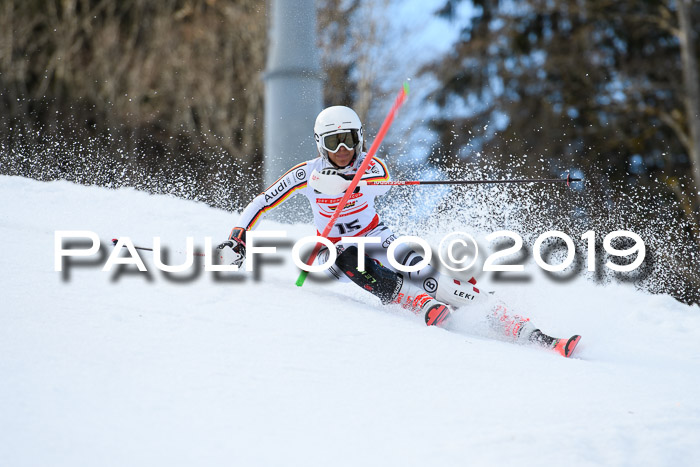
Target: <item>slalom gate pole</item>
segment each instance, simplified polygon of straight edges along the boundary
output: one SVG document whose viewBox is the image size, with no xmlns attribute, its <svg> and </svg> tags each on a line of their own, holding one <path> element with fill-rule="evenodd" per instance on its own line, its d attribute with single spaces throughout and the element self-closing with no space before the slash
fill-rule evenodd
<svg viewBox="0 0 700 467">
<path fill-rule="evenodd" d="M 455 185 L 459 184 L 463 185 L 472 184 L 493 184 L 516 183 L 565 183 L 569 187 L 571 182 L 579 182 L 583 180 L 579 178 L 571 178 L 569 174 L 563 179 L 529 179 L 483 180 L 455 180 L 433 181 L 362 181 L 358 184 L 362 186 L 365 185 L 370 186 L 375 185 L 398 186 L 427 185 Z"/>
<path fill-rule="evenodd" d="M 353 178 L 343 197 L 336 208 L 335 211 L 321 235 L 326 239 L 346 204 L 369 166 L 384 137 L 392 123 L 398 110 L 404 102 L 408 94 L 409 90 L 408 83 L 404 83 L 381 127 L 357 172 Z M 317 256 L 322 246 L 321 242 L 316 244 L 305 265 L 311 265 Z M 304 284 L 305 280 L 308 275 L 308 271 L 302 270 L 295 284 L 300 287 Z"/>
</svg>

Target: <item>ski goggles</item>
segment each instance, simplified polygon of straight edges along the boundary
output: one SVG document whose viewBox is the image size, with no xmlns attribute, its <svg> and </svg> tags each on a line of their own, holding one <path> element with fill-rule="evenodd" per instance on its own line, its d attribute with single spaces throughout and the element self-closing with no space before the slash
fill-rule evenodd
<svg viewBox="0 0 700 467">
<path fill-rule="evenodd" d="M 327 134 L 321 136 L 321 146 L 327 151 L 336 153 L 341 145 L 350 150 L 354 149 L 359 143 L 359 135 L 357 130 L 343 130 L 343 131 Z"/>
</svg>

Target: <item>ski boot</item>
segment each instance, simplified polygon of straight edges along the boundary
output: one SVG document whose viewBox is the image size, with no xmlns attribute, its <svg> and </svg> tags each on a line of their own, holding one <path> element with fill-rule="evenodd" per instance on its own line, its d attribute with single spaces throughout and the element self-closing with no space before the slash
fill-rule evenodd
<svg viewBox="0 0 700 467">
<path fill-rule="evenodd" d="M 450 313 L 449 308 L 442 302 L 435 299 L 416 286 L 404 280 L 403 276 L 387 268 L 367 257 L 365 263 L 365 270 L 359 270 L 357 259 L 357 248 L 353 245 L 344 250 L 337 258 L 336 265 L 350 280 L 381 299 L 383 304 L 397 304 L 417 314 L 423 313 L 427 325 L 445 325 Z"/>
<path fill-rule="evenodd" d="M 443 303 L 435 299 L 423 292 L 417 287 L 407 282 L 403 282 L 397 295 L 391 303 L 395 303 L 418 314 L 423 312 L 427 326 L 446 324 L 446 321 L 450 314 L 449 308 Z"/>
<path fill-rule="evenodd" d="M 551 349 L 563 356 L 568 358 L 572 355 L 582 337 L 579 335 L 574 335 L 568 339 L 562 338 L 555 338 L 542 333 L 538 328 L 529 335 L 529 341 L 546 348 Z"/>
<path fill-rule="evenodd" d="M 549 349 L 553 350 L 565 357 L 570 357 L 574 351 L 582 336 L 575 335 L 568 339 L 561 339 L 552 337 L 543 333 L 531 323 L 529 318 L 511 314 L 503 304 L 497 304 L 489 317 L 491 327 L 499 333 L 502 333 L 507 338 L 519 344 L 534 344 Z"/>
</svg>

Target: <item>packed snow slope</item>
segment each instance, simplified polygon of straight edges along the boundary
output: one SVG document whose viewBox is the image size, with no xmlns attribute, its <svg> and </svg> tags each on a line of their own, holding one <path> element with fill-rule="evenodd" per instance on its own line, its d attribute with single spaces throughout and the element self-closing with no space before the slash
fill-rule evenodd
<svg viewBox="0 0 700 467">
<path fill-rule="evenodd" d="M 155 270 L 151 252 L 139 252 L 150 273 L 138 273 L 134 266 L 102 273 L 113 237 L 129 236 L 136 245 L 150 247 L 156 235 L 172 250 L 171 263 L 175 265 L 189 235 L 201 246 L 207 236 L 217 243 L 228 235 L 236 216 L 197 203 L 125 189 L 110 190 L 61 182 L 44 183 L 15 177 L 0 177 L 2 254 L 0 328 L 0 466 L 149 466 L 208 465 L 273 466 L 629 465 L 680 466 L 700 465 L 700 309 L 680 304 L 668 296 L 653 296 L 616 283 L 604 287 L 581 279 L 557 283 L 535 274 L 531 281 L 499 285 L 497 296 L 550 334 L 567 337 L 575 333 L 584 336 L 574 358 L 566 359 L 546 351 L 504 342 L 488 334 L 479 310 L 458 309 L 453 330 L 429 328 L 409 312 L 379 305 L 378 300 L 353 285 L 308 280 L 302 288 L 294 286 L 297 273 L 288 248 L 282 248 L 254 273 L 215 274 L 201 271 L 175 278 Z M 102 241 L 101 254 L 75 259 L 67 274 L 54 270 L 54 237 L 57 230 L 94 230 Z M 315 232 L 311 226 L 265 223 L 261 229 L 288 231 L 290 242 Z"/>
</svg>

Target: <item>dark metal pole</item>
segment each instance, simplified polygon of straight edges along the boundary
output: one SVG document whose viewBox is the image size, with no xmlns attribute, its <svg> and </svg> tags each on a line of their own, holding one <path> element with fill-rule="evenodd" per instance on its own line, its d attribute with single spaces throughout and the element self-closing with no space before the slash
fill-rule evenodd
<svg viewBox="0 0 700 467">
<path fill-rule="evenodd" d="M 297 164 L 317 156 L 317 151 L 313 137 L 313 127 L 316 116 L 322 109 L 322 78 L 319 53 L 316 41 L 316 13 L 315 0 L 269 0 L 270 20 L 268 35 L 269 48 L 265 84 L 264 182 L 266 187 L 273 183 L 287 170 Z"/>
</svg>

